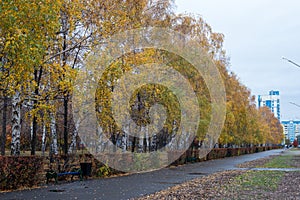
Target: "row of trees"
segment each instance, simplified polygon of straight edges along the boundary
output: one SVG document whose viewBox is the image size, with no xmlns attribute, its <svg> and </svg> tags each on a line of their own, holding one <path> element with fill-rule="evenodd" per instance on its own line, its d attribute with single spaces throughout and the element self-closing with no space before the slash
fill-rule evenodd
<svg viewBox="0 0 300 200">
<path fill-rule="evenodd" d="M 228 145 L 264 144 L 268 143 L 277 144 L 281 142 L 283 135 L 280 123 L 267 108 L 257 109 L 255 105 L 255 100 L 248 88 L 241 84 L 235 74 L 228 70 L 229 63 L 222 46 L 224 37 L 221 33 L 214 33 L 211 28 L 201 17 L 188 15 L 177 15 L 173 13 L 174 3 L 170 0 L 116 0 L 112 1 L 104 0 L 75 1 L 59 0 L 54 1 L 46 0 L 32 0 L 28 1 L 14 0 L 3 0 L 0 4 L 0 87 L 2 123 L 1 132 L 1 154 L 4 155 L 6 147 L 10 147 L 12 155 L 20 155 L 20 150 L 31 150 L 31 154 L 35 155 L 37 149 L 44 152 L 48 147 L 51 154 L 58 154 L 60 150 L 65 154 L 73 153 L 78 145 L 77 124 L 73 119 L 71 112 L 72 106 L 73 85 L 79 69 L 83 67 L 83 61 L 89 52 L 99 46 L 105 48 L 106 44 L 103 39 L 118 32 L 135 28 L 155 26 L 168 28 L 190 36 L 193 40 L 198 42 L 216 63 L 219 69 L 226 87 L 227 105 L 226 122 L 219 140 L 219 144 Z M 172 110 L 177 105 L 176 100 L 165 89 L 152 86 L 145 88 L 146 93 L 138 92 L 132 100 L 132 117 L 136 119 L 136 123 L 141 125 L 149 123 L 142 113 L 149 113 L 150 108 L 155 102 L 170 101 L 162 105 L 174 105 L 168 109 L 168 117 L 174 119 L 168 121 L 162 133 L 147 141 L 141 141 L 134 137 L 127 137 L 116 127 L 103 127 L 103 132 L 109 136 L 114 143 L 133 151 L 154 150 L 166 144 L 176 129 L 174 125 L 180 113 Z M 176 69 L 188 75 L 193 73 L 192 67 L 181 58 L 164 51 L 150 49 L 126 55 L 120 60 L 115 61 L 114 66 L 120 67 L 124 72 L 132 69 L 139 64 L 149 62 L 168 62 Z M 197 136 L 202 140 L 210 119 L 210 99 L 209 94 L 201 77 L 194 77 L 192 86 L 201 94 L 198 99 L 201 103 L 200 110 L 202 118 Z M 103 95 L 107 96 L 106 92 L 113 92 L 114 84 L 110 85 L 110 89 L 105 89 L 107 82 L 102 85 L 104 89 L 98 92 L 97 105 L 101 108 Z M 112 112 L 99 112 L 100 124 L 107 119 L 111 119 Z M 148 92 L 154 89 L 160 91 L 155 94 Z"/>
</svg>

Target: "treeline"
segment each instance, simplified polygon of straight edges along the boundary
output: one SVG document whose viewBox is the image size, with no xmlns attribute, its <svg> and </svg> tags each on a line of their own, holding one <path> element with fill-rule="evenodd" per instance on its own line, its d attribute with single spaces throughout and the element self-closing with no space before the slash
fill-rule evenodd
<svg viewBox="0 0 300 200">
<path fill-rule="evenodd" d="M 268 144 L 280 144 L 283 138 L 283 132 L 280 123 L 267 108 L 257 109 L 255 103 L 255 98 L 251 94 L 249 89 L 240 83 L 236 75 L 228 70 L 229 62 L 223 47 L 224 35 L 213 32 L 211 27 L 200 17 L 189 15 L 178 15 L 174 13 L 174 2 L 170 0 L 118 0 L 110 1 L 106 0 L 72 1 L 58 0 L 54 1 L 46 0 L 16 1 L 4 0 L 0 2 L 0 62 L 1 128 L 1 154 L 5 155 L 5 149 L 10 149 L 12 155 L 20 155 L 21 150 L 30 150 L 33 156 L 38 149 L 44 152 L 48 149 L 51 155 L 60 153 L 67 154 L 75 152 L 80 143 L 77 130 L 78 123 L 72 117 L 72 100 L 74 83 L 79 71 L 84 65 L 85 58 L 95 48 L 106 47 L 104 39 L 119 32 L 142 27 L 165 27 L 189 36 L 190 39 L 197 42 L 217 65 L 223 79 L 226 90 L 226 117 L 225 124 L 218 142 L 220 146 L 238 146 Z M 111 110 L 105 98 L 110 96 L 120 75 L 115 70 L 108 73 L 116 73 L 113 80 L 101 82 L 96 96 L 98 115 L 102 129 L 99 137 L 103 134 L 108 135 L 111 141 L 121 148 L 134 152 L 153 151 L 162 147 L 172 139 L 179 125 L 178 101 L 166 89 L 151 85 L 137 92 L 131 102 L 131 114 L 136 124 L 142 126 L 150 123 L 148 116 L 152 105 L 158 102 L 166 107 L 168 119 L 160 133 L 148 139 L 141 139 L 129 135 L 123 132 L 115 125 Z M 123 73 L 132 70 L 137 66 L 146 62 L 168 63 L 174 68 L 188 77 L 194 73 L 193 68 L 183 59 L 178 56 L 162 50 L 144 49 L 126 55 L 113 63 L 111 69 L 120 68 Z M 211 110 L 209 94 L 202 77 L 194 76 L 192 85 L 199 95 L 200 109 L 201 118 L 197 135 L 199 141 L 203 141 L 209 123 Z M 102 106 L 108 110 L 101 110 Z"/>
</svg>

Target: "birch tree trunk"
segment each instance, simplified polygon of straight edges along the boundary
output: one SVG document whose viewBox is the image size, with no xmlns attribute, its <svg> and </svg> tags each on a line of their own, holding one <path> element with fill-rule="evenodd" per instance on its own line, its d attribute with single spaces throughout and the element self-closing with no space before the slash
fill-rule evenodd
<svg viewBox="0 0 300 200">
<path fill-rule="evenodd" d="M 122 145 L 121 143 L 122 148 L 122 152 L 126 152 L 127 151 L 127 147 L 129 143 L 130 127 L 130 119 L 127 118 L 126 123 L 124 127 L 124 132 L 122 136 Z"/>
<path fill-rule="evenodd" d="M 51 111 L 50 114 L 50 120 L 51 120 L 50 124 L 50 128 L 51 142 L 52 140 L 51 144 L 50 153 L 51 154 L 57 155 L 58 153 L 57 138 L 56 125 L 56 121 L 55 116 Z"/>
<path fill-rule="evenodd" d="M 78 134 L 77 130 L 78 130 L 80 122 L 79 121 L 78 119 L 76 123 L 75 122 L 75 127 L 73 132 L 72 134 L 72 138 L 70 146 L 68 150 L 68 154 L 70 154 L 75 153 L 76 149 L 76 147 L 77 139 L 76 139 Z"/>
<path fill-rule="evenodd" d="M 125 132 L 122 136 L 122 141 L 121 145 L 122 149 L 122 152 L 126 152 L 127 148 L 127 133 Z"/>
<path fill-rule="evenodd" d="M 16 91 L 12 99 L 12 132 L 11 151 L 11 155 L 20 155 L 20 141 L 21 123 L 21 107 L 20 92 L 18 91 Z"/>
<path fill-rule="evenodd" d="M 178 145 L 177 149 L 183 149 L 185 144 L 185 138 L 183 136 L 187 135 L 186 134 L 185 128 L 183 127 L 182 126 L 182 132 L 178 134 L 180 134 L 179 137 Z"/>
<path fill-rule="evenodd" d="M 150 145 L 149 130 L 148 125 L 146 128 L 145 135 L 146 143 L 145 152 L 149 151 L 150 153 L 149 149 L 151 148 L 149 147 Z"/>
<path fill-rule="evenodd" d="M 144 138 L 143 137 L 139 137 L 138 152 L 139 153 L 145 152 L 144 151 Z M 145 136 L 145 127 L 141 127 L 140 135 L 143 136 Z"/>
<path fill-rule="evenodd" d="M 37 117 L 35 116 L 33 117 L 32 126 L 32 130 L 31 145 L 31 155 L 35 155 L 36 150 L 37 134 L 37 125 L 38 127 L 37 121 Z"/>
<path fill-rule="evenodd" d="M 46 127 L 47 126 L 43 125 L 43 129 L 42 140 L 42 156 L 46 155 L 45 154 L 46 146 Z"/>
<path fill-rule="evenodd" d="M 33 124 L 34 123 L 30 122 L 30 138 L 32 141 L 33 131 Z"/>
<path fill-rule="evenodd" d="M 101 126 L 98 125 L 97 130 L 98 141 L 97 144 L 96 149 L 96 153 L 102 152 L 104 149 L 103 133 L 103 131 L 101 127 Z"/>
<path fill-rule="evenodd" d="M 157 134 L 153 134 L 151 142 L 151 149 L 150 147 L 151 151 L 157 151 Z"/>
<path fill-rule="evenodd" d="M 66 156 L 68 153 L 68 105 L 69 101 L 68 99 L 68 95 L 67 93 L 64 97 L 64 121 L 63 136 L 64 140 L 63 151 Z"/>
</svg>

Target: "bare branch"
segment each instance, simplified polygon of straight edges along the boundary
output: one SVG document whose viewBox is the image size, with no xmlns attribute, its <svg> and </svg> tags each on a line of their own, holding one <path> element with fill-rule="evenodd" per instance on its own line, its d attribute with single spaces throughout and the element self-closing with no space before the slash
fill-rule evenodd
<svg viewBox="0 0 300 200">
<path fill-rule="evenodd" d="M 62 54 L 72 50 L 78 47 L 81 43 L 90 38 L 92 34 L 90 34 L 90 35 L 84 38 L 75 44 L 71 47 L 55 54 L 46 59 L 44 62 L 45 63 L 54 58 L 61 55 Z"/>
</svg>

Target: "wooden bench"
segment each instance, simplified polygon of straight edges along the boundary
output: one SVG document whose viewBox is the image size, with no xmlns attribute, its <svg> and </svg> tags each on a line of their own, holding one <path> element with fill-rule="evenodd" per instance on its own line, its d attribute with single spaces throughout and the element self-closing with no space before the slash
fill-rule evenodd
<svg viewBox="0 0 300 200">
<path fill-rule="evenodd" d="M 48 184 L 50 179 L 54 178 L 55 180 L 56 185 L 58 182 L 58 177 L 70 175 L 72 175 L 71 180 L 73 180 L 73 178 L 76 174 L 80 179 L 81 182 L 83 179 L 82 170 L 80 169 L 74 169 L 69 172 L 58 172 L 58 173 L 53 170 L 48 170 L 46 173 L 46 179 L 47 179 L 46 183 Z"/>
</svg>

